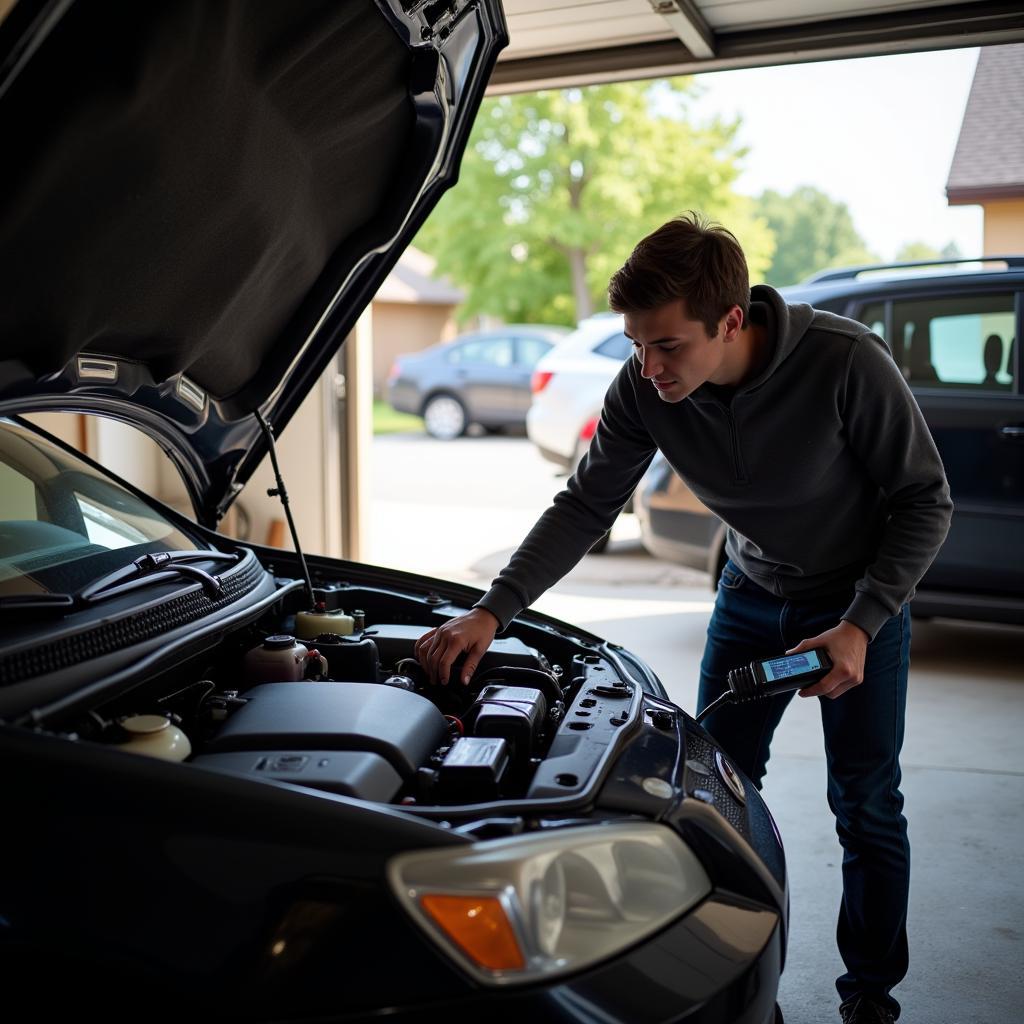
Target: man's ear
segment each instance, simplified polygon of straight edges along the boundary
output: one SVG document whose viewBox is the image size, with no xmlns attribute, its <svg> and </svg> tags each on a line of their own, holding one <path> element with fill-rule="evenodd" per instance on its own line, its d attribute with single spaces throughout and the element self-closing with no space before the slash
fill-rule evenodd
<svg viewBox="0 0 1024 1024">
<path fill-rule="evenodd" d="M 728 310 L 724 317 L 724 340 L 731 341 L 736 337 L 742 328 L 743 324 L 743 311 L 737 304 Z"/>
</svg>

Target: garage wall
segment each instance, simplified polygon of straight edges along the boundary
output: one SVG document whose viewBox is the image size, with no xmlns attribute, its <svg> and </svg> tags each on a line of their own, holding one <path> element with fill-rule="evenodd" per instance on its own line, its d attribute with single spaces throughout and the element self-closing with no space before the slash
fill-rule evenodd
<svg viewBox="0 0 1024 1024">
<path fill-rule="evenodd" d="M 330 437 L 330 407 L 333 401 L 335 372 L 332 367 L 311 391 L 276 444 L 281 471 L 288 491 L 291 510 L 304 551 L 340 556 L 339 533 L 341 512 L 336 477 L 332 477 L 335 441 Z M 276 486 L 269 458 L 265 457 L 234 504 L 243 507 L 249 521 L 248 540 L 261 544 L 269 543 L 276 535 L 285 549 L 293 548 L 280 501 L 267 495 L 267 490 Z M 192 515 L 186 492 L 174 465 L 161 452 L 159 498 Z M 238 510 L 234 505 L 221 525 L 221 532 L 238 537 L 242 525 Z"/>
<path fill-rule="evenodd" d="M 63 413 L 27 413 L 24 418 L 32 422 L 69 445 L 76 448 L 80 448 L 81 424 L 83 417 L 75 414 Z"/>
<path fill-rule="evenodd" d="M 90 417 L 95 426 L 95 438 L 90 437 L 90 448 L 99 462 L 116 475 L 129 480 L 141 490 L 149 494 L 159 493 L 160 479 L 159 462 L 166 461 L 166 457 L 158 446 L 137 429 L 114 420 Z"/>
<path fill-rule="evenodd" d="M 277 443 L 280 466 L 285 479 L 300 540 L 305 550 L 340 556 L 340 503 L 336 465 L 337 440 L 329 437 L 335 375 L 333 369 L 313 389 Z M 186 490 L 176 467 L 158 445 L 136 428 L 105 418 L 67 413 L 35 413 L 25 417 L 75 448 L 80 448 L 81 426 L 85 421 L 88 455 L 131 484 L 193 518 L 193 511 Z M 285 520 L 280 502 L 265 492 L 275 485 L 269 459 L 264 460 L 238 499 L 250 516 L 249 539 L 256 543 L 268 543 L 273 520 Z M 222 532 L 237 537 L 241 525 L 237 513 L 230 512 L 221 525 Z M 285 526 L 279 533 L 284 548 L 292 549 L 291 536 Z"/>
<path fill-rule="evenodd" d="M 332 490 L 332 446 L 325 411 L 333 399 L 334 373 L 332 369 L 313 388 L 276 444 L 280 467 L 288 492 L 292 514 L 303 550 L 337 556 L 341 554 L 337 539 L 342 510 Z M 279 520 L 284 524 L 284 511 L 278 499 L 267 496 L 267 490 L 276 486 L 270 461 L 266 457 L 246 485 L 240 499 L 251 519 L 250 539 L 257 543 L 269 543 L 273 520 Z M 281 535 L 281 546 L 288 549 L 293 547 L 290 535 L 285 525 Z"/>
</svg>

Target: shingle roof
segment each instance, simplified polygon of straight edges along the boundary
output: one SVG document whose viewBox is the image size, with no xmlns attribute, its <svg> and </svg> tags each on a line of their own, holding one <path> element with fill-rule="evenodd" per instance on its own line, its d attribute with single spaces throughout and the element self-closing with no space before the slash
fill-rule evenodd
<svg viewBox="0 0 1024 1024">
<path fill-rule="evenodd" d="M 414 303 L 437 305 L 456 305 L 464 299 L 464 293 L 453 285 L 447 278 L 433 276 L 436 264 L 433 258 L 411 246 L 405 251 L 375 296 L 375 302 Z"/>
<path fill-rule="evenodd" d="M 946 187 L 949 202 L 975 202 L 989 198 L 1024 196 L 1024 44 L 987 46 L 981 49 Z"/>
</svg>

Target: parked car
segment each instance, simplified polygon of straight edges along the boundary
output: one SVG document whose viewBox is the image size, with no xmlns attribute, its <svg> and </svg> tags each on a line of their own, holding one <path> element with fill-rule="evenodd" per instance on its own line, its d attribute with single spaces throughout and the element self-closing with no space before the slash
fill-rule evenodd
<svg viewBox="0 0 1024 1024">
<path fill-rule="evenodd" d="M 0 206 L 0 660 L 0 761 L 6 774 L 0 883 L 0 956 L 26 1015 L 66 1017 L 93 1003 L 104 1018 L 392 1020 L 614 1020 L 766 1023 L 772 1019 L 787 930 L 787 881 L 779 836 L 760 796 L 636 655 L 572 625 L 526 612 L 489 649 L 469 686 L 429 686 L 411 654 L 420 635 L 472 605 L 479 590 L 401 572 L 239 543 L 214 529 L 326 366 L 446 185 L 451 182 L 505 30 L 497 0 L 460 4 L 51 4 L 22 0 L 7 11 L 0 35 L 0 118 L 6 150 Z M 186 481 L 197 521 L 176 512 L 40 430 L 22 415 L 41 410 L 110 415 L 156 438 Z M 303 500 L 303 481 L 289 479 L 292 503 Z"/>
<path fill-rule="evenodd" d="M 523 426 L 530 403 L 531 374 L 536 364 L 568 330 L 564 327 L 541 325 L 509 325 L 500 329 L 471 333 L 396 359 L 389 373 L 387 385 L 388 402 L 398 411 L 422 416 L 426 431 L 435 438 L 449 440 L 462 436 L 470 424 L 477 423 L 489 430 Z"/>
<path fill-rule="evenodd" d="M 577 330 L 561 342 L 538 363 L 532 382 L 533 400 L 527 418 L 527 434 L 544 457 L 569 473 L 574 472 L 588 449 L 597 426 L 605 392 L 631 350 L 631 344 L 623 332 L 623 317 L 613 314 L 598 314 L 581 322 Z M 590 548 L 590 553 L 599 554 L 606 550 L 611 537 L 610 529 Z M 633 503 L 631 498 L 623 511 L 633 512 Z"/>
<path fill-rule="evenodd" d="M 568 471 L 573 471 L 588 448 L 599 418 L 605 392 L 631 350 L 631 344 L 623 332 L 623 317 L 613 314 L 599 314 L 580 322 L 577 330 L 562 340 L 538 362 L 533 374 L 531 386 L 533 397 L 526 420 L 528 436 L 545 458 Z"/>
<path fill-rule="evenodd" d="M 912 389 L 942 457 L 955 503 L 949 535 L 920 585 L 911 606 L 916 616 L 941 616 L 1024 624 L 1024 401 L 1020 339 L 1024 306 L 1024 256 L 979 260 L 955 260 L 855 268 L 821 273 L 798 286 L 781 290 L 788 301 L 807 303 L 860 321 L 886 340 Z M 716 583 L 724 561 L 725 528 L 659 457 L 652 464 L 633 499 L 644 545 L 652 554 L 708 570 Z"/>
</svg>

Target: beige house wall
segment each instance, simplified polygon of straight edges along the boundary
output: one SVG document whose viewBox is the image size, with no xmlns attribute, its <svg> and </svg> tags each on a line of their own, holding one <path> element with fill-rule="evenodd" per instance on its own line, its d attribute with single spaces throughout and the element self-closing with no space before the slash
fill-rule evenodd
<svg viewBox="0 0 1024 1024">
<path fill-rule="evenodd" d="M 453 306 L 412 303 L 378 302 L 373 302 L 373 387 L 375 397 L 382 397 L 385 392 L 387 375 L 396 357 L 408 353 L 419 351 L 441 341 L 448 340 L 456 335 L 457 327 L 452 316 Z"/>
<path fill-rule="evenodd" d="M 986 201 L 983 205 L 984 213 L 984 255 L 1007 255 L 1024 253 L 1024 198 Z"/>
</svg>

